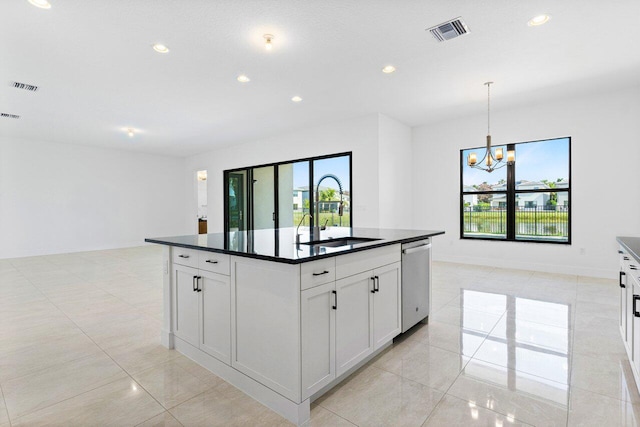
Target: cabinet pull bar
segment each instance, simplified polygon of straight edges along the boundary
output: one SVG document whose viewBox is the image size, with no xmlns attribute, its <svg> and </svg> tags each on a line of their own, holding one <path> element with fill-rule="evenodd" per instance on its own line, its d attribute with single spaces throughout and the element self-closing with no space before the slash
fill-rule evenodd
<svg viewBox="0 0 640 427">
<path fill-rule="evenodd" d="M 635 295 L 634 293 L 633 298 L 633 308 L 632 308 L 634 316 L 636 317 L 640 317 L 640 313 L 637 312 L 637 306 L 636 304 L 639 299 L 640 299 L 640 295 Z"/>
<path fill-rule="evenodd" d="M 201 276 L 197 276 L 196 280 L 197 288 L 197 292 L 202 292 L 202 287 L 201 289 L 200 284 L 199 282 L 201 278 L 202 280 L 202 277 Z"/>
<path fill-rule="evenodd" d="M 374 276 L 375 278 L 375 291 L 378 292 L 379 292 L 380 288 L 379 290 L 379 276 Z"/>
<path fill-rule="evenodd" d="M 626 287 L 625 284 L 622 283 L 622 279 L 625 274 L 626 276 L 626 273 L 622 271 L 620 271 L 619 278 L 619 284 L 620 288 L 624 288 Z"/>
<path fill-rule="evenodd" d="M 630 259 L 626 256 L 623 256 L 623 259 L 628 261 Z"/>
<path fill-rule="evenodd" d="M 197 286 L 196 282 L 197 276 L 193 276 L 192 282 L 193 284 L 193 290 L 194 292 L 197 291 Z"/>
<path fill-rule="evenodd" d="M 633 265 L 630 265 L 630 269 L 633 270 L 637 270 L 637 266 Z"/>
<path fill-rule="evenodd" d="M 179 254 L 178 257 L 181 258 L 188 259 L 190 256 L 189 255 Z"/>
<path fill-rule="evenodd" d="M 334 306 L 333 304 L 332 309 L 337 310 L 337 291 L 333 290 L 332 289 L 332 293 L 334 296 Z"/>
<path fill-rule="evenodd" d="M 371 279 L 373 283 L 373 284 L 372 288 L 371 293 L 375 293 L 376 291 L 376 283 L 375 276 L 373 277 L 371 277 Z"/>
<path fill-rule="evenodd" d="M 624 252 L 620 250 L 618 250 L 619 255 L 620 254 L 623 254 Z"/>
<path fill-rule="evenodd" d="M 206 260 L 205 262 L 207 263 L 216 264 L 219 262 L 216 260 Z"/>
<path fill-rule="evenodd" d="M 326 270 L 320 273 L 313 273 L 313 276 L 318 276 L 322 275 L 327 274 L 330 272 Z"/>
</svg>

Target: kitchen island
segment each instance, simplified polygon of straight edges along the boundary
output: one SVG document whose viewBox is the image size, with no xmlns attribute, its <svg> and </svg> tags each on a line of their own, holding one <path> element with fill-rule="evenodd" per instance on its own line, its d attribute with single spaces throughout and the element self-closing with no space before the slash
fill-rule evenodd
<svg viewBox="0 0 640 427">
<path fill-rule="evenodd" d="M 307 234 L 297 239 L 296 229 L 290 228 L 146 239 L 147 242 L 164 245 L 164 313 L 162 344 L 184 354 L 299 426 L 309 419 L 310 403 L 386 348 L 401 331 L 401 244 L 429 239 L 445 232 L 424 230 L 401 230 L 335 227 L 322 232 L 322 237 L 314 239 Z"/>
</svg>

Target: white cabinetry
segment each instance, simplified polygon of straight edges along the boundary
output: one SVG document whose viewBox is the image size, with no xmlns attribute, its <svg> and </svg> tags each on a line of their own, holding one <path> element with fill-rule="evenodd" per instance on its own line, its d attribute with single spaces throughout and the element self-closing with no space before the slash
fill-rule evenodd
<svg viewBox="0 0 640 427">
<path fill-rule="evenodd" d="M 634 368 L 636 375 L 640 372 L 640 311 L 640 305 L 638 301 L 640 298 L 640 284 L 638 281 L 637 275 L 631 274 L 626 286 L 632 289 L 632 297 L 630 322 L 632 320 L 633 328 L 627 328 L 627 330 L 632 329 L 632 339 L 629 345 L 631 349 L 631 355 L 632 367 Z"/>
<path fill-rule="evenodd" d="M 401 332 L 401 271 L 400 261 L 374 270 L 373 273 L 376 283 L 375 293 L 373 296 L 373 335 L 374 351 L 391 340 Z"/>
<path fill-rule="evenodd" d="M 302 388 L 303 399 L 307 398 L 320 390 L 336 378 L 335 329 L 337 307 L 336 298 L 335 282 L 331 282 L 305 290 L 301 292 L 302 358 L 303 362 L 302 379 Z"/>
<path fill-rule="evenodd" d="M 619 275 L 620 297 L 620 311 L 619 322 L 621 335 L 628 357 L 636 384 L 640 392 L 640 284 L 640 268 L 635 260 L 622 247 L 619 251 L 620 257 L 620 270 Z"/>
<path fill-rule="evenodd" d="M 228 271 L 229 256 L 223 255 L 217 255 L 213 257 L 205 252 L 195 251 L 186 258 L 177 256 L 182 255 L 187 256 L 182 249 L 179 254 L 174 254 L 172 286 L 173 290 L 173 329 L 175 336 L 213 356 L 227 364 L 231 363 L 230 356 L 230 276 L 175 263 L 181 261 L 194 265 L 198 265 L 198 257 L 203 257 L 203 261 L 217 259 L 216 263 L 211 262 L 211 269 L 221 270 Z"/>
<path fill-rule="evenodd" d="M 337 376 L 341 375 L 373 351 L 373 314 L 372 299 L 374 286 L 371 272 L 365 272 L 336 281 L 337 310 L 336 317 L 336 352 Z"/>
<path fill-rule="evenodd" d="M 303 398 L 309 397 L 356 366 L 377 350 L 390 342 L 401 330 L 400 245 L 395 245 L 335 258 L 337 281 L 303 290 L 301 294 L 302 338 L 302 388 Z M 326 270 L 333 271 L 329 266 Z"/>
<path fill-rule="evenodd" d="M 293 401 L 299 402 L 301 385 L 300 352 L 300 266 L 239 257 L 232 257 L 233 292 L 232 299 L 232 366 L 259 382 Z"/>
<path fill-rule="evenodd" d="M 299 264 L 289 264 L 174 247 L 166 256 L 170 281 L 171 297 L 168 301 L 172 336 L 166 340 L 179 350 L 266 405 L 296 422 L 308 421 L 310 398 L 326 391 L 379 352 L 401 331 L 401 246 L 396 244 Z"/>
</svg>

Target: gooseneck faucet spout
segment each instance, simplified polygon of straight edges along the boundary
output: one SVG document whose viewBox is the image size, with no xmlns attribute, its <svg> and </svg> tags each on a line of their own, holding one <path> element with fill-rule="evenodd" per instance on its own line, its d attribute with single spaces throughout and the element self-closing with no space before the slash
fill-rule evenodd
<svg viewBox="0 0 640 427">
<path fill-rule="evenodd" d="M 326 228 L 326 221 L 325 223 L 325 227 L 321 228 L 319 225 L 320 220 L 319 213 L 320 185 L 324 179 L 328 178 L 332 178 L 338 184 L 340 196 L 340 200 L 338 210 L 338 214 L 341 218 L 343 214 L 343 189 L 342 184 L 339 178 L 332 174 L 324 174 L 318 181 L 316 185 L 315 194 L 315 208 L 314 212 L 315 218 L 314 222 L 313 235 L 314 240 L 321 240 L 320 235 L 320 230 Z"/>
<path fill-rule="evenodd" d="M 309 216 L 310 219 L 313 219 L 313 216 L 307 213 L 304 213 L 302 218 L 296 229 L 296 244 L 300 245 L 300 239 L 299 228 L 302 224 L 303 223 L 306 216 Z"/>
</svg>

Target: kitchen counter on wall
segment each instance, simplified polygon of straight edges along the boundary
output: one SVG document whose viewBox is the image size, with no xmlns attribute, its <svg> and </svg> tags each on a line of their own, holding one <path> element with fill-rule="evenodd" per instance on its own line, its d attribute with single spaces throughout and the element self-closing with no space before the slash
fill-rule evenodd
<svg viewBox="0 0 640 427">
<path fill-rule="evenodd" d="M 221 253 L 289 264 L 297 264 L 340 255 L 401 243 L 407 243 L 443 234 L 445 231 L 433 230 L 417 230 L 362 228 L 331 227 L 321 233 L 322 242 L 330 245 L 332 240 L 344 238 L 363 238 L 375 240 L 360 243 L 337 246 L 325 246 L 321 243 L 313 245 L 308 244 L 310 240 L 309 234 L 302 234 L 300 244 L 296 244 L 296 228 L 270 229 L 207 234 L 152 238 L 145 239 L 146 242 L 198 250 Z M 299 231 L 308 231 L 308 227 L 301 227 Z"/>
<path fill-rule="evenodd" d="M 616 239 L 628 252 L 636 261 L 636 262 L 640 263 L 640 237 L 630 237 L 618 236 Z"/>
</svg>

